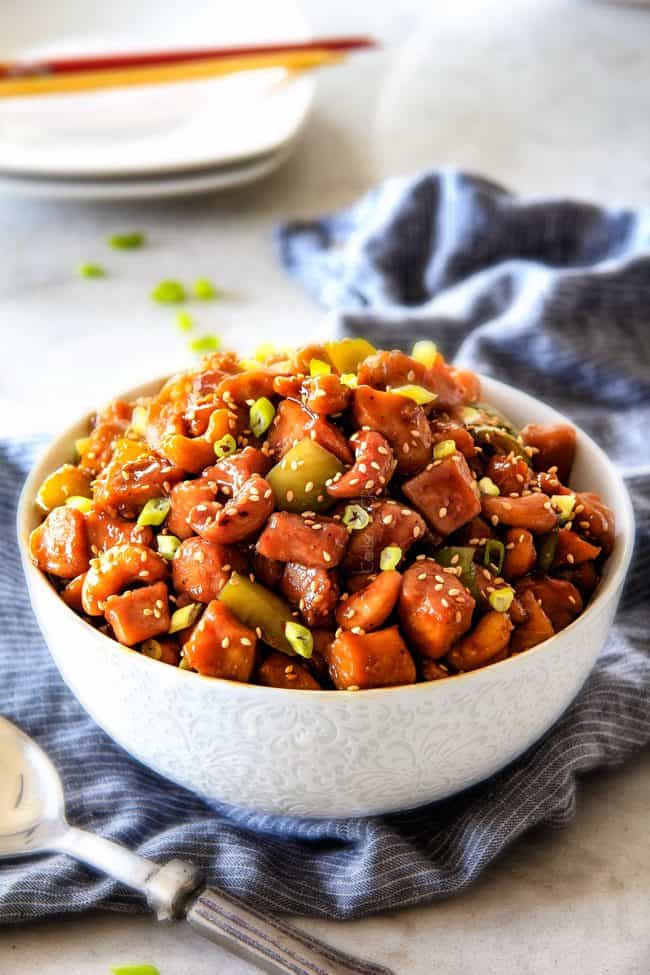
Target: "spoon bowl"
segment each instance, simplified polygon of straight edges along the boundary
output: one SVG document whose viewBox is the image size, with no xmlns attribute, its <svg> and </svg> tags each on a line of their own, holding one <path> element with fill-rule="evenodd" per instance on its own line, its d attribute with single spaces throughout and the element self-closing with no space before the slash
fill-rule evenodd
<svg viewBox="0 0 650 975">
<path fill-rule="evenodd" d="M 63 791 L 59 775 L 49 758 L 37 744 L 9 721 L 0 716 L 0 767 L 3 771 L 0 780 L 0 858 L 14 857 L 38 854 L 52 848 L 62 836 L 66 828 Z"/>
</svg>

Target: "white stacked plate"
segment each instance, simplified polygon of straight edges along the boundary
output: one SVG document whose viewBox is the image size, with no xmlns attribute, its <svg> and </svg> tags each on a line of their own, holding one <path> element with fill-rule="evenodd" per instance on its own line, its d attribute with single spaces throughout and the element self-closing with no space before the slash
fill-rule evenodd
<svg viewBox="0 0 650 975">
<path fill-rule="evenodd" d="M 114 199 L 188 194 L 227 188 L 256 180 L 270 173 L 288 157 L 312 103 L 314 83 L 311 78 L 276 68 L 202 81 L 38 97 L 0 99 L 0 192 L 33 196 L 78 199 Z M 1 60 L 36 60 L 54 56 L 302 41 L 310 38 L 309 26 L 296 0 L 188 0 L 175 4 L 146 0 L 57 0 L 57 4 L 43 4 L 41 0 L 3 0 Z"/>
</svg>

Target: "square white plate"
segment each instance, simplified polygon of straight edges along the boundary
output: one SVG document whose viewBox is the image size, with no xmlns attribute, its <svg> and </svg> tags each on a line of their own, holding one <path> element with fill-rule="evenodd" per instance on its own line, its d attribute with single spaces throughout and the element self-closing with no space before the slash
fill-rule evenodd
<svg viewBox="0 0 650 975">
<path fill-rule="evenodd" d="M 6 175 L 89 178 L 159 174 L 231 164 L 274 151 L 294 137 L 305 119 L 313 96 L 312 78 L 288 75 L 283 69 L 270 69 L 199 82 L 109 90 L 94 93 L 0 99 L 0 172 Z M 54 4 L 35 0 L 2 0 L 2 58 L 14 60 L 80 53 L 117 52 L 306 40 L 311 34 L 298 0 L 185 0 L 181 3 L 161 3 L 154 0 L 58 0 Z"/>
</svg>

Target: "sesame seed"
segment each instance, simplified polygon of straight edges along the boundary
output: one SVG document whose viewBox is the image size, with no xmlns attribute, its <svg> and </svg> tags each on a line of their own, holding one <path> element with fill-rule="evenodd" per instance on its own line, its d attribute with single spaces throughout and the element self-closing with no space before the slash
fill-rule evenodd
<svg viewBox="0 0 650 975">
<path fill-rule="evenodd" d="M 308 481 L 305 485 L 303 490 L 307 493 L 311 492 L 314 488 L 314 482 L 312 481 Z"/>
<path fill-rule="evenodd" d="M 410 452 L 410 448 L 409 444 L 405 442 L 402 446 L 401 449 L 404 454 L 408 454 Z"/>
<path fill-rule="evenodd" d="M 286 492 L 286 501 L 290 503 L 294 500 L 294 493 L 291 489 Z"/>
<path fill-rule="evenodd" d="M 323 558 L 326 563 L 332 562 L 331 561 L 331 556 L 327 551 L 323 550 L 322 553 Z"/>
<path fill-rule="evenodd" d="M 143 616 L 148 617 L 153 615 L 153 611 L 151 608 L 147 607 L 143 609 Z"/>
<path fill-rule="evenodd" d="M 229 648 L 230 644 L 230 639 L 227 635 L 222 639 L 221 644 L 222 648 L 225 649 Z"/>
<path fill-rule="evenodd" d="M 448 512 L 447 508 L 443 506 L 439 510 L 438 514 L 440 518 L 445 518 Z"/>
<path fill-rule="evenodd" d="M 490 518 L 492 525 L 496 527 L 499 523 L 499 519 L 497 515 L 493 514 Z"/>
<path fill-rule="evenodd" d="M 574 564 L 575 562 L 575 558 L 573 554 L 569 553 L 567 555 L 567 560 L 570 564 Z"/>
<path fill-rule="evenodd" d="M 385 525 L 389 525 L 391 524 L 393 520 L 393 516 L 389 514 L 382 517 L 382 523 Z"/>
<path fill-rule="evenodd" d="M 426 572 L 422 572 L 417 575 L 417 579 L 420 581 L 424 581 L 426 578 Z"/>
</svg>

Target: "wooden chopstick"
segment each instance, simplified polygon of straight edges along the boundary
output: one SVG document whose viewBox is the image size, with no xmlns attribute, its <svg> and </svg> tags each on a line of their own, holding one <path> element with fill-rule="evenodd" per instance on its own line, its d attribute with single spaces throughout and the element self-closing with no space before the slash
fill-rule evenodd
<svg viewBox="0 0 650 975">
<path fill-rule="evenodd" d="M 329 51 L 344 52 L 367 49 L 377 46 L 372 38 L 365 36 L 332 37 L 309 41 L 246 46 L 122 53 L 59 58 L 35 62 L 0 62 L 0 79 L 16 79 L 143 67 L 202 61 L 230 60 L 234 58 L 319 51 Z"/>
<path fill-rule="evenodd" d="M 343 60 L 344 52 L 314 49 L 306 51 L 237 57 L 202 61 L 167 64 L 110 71 L 76 72 L 68 74 L 0 80 L 0 98 L 50 95 L 93 91 L 112 88 L 195 81 L 234 73 L 280 67 L 293 71 L 302 71 L 335 64 Z"/>
</svg>

